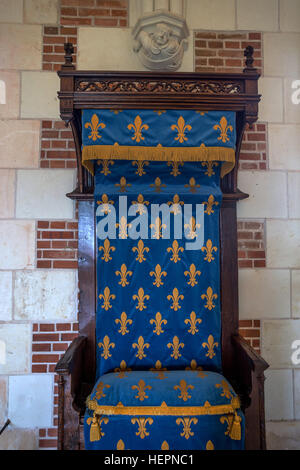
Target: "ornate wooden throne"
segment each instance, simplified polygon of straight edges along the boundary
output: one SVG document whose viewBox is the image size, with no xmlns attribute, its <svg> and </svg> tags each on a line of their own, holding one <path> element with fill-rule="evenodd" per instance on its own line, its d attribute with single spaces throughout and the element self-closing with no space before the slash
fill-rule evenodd
<svg viewBox="0 0 300 470">
<path fill-rule="evenodd" d="M 77 157 L 78 182 L 75 190 L 66 196 L 78 202 L 79 232 L 78 273 L 79 277 L 79 335 L 73 342 L 57 365 L 56 370 L 59 376 L 59 400 L 58 449 L 83 449 L 82 429 L 86 398 L 90 394 L 95 382 L 96 355 L 95 324 L 96 298 L 96 259 L 95 220 L 93 200 L 94 186 L 93 178 L 82 164 L 82 137 L 81 110 L 86 109 L 167 109 L 218 111 L 234 111 L 236 115 L 236 161 L 234 169 L 222 179 L 223 200 L 220 212 L 220 253 L 222 370 L 224 376 L 232 385 L 239 396 L 246 420 L 245 449 L 265 449 L 264 386 L 264 370 L 269 366 L 238 333 L 238 280 L 236 203 L 249 196 L 236 188 L 240 147 L 245 127 L 257 121 L 259 96 L 257 91 L 258 73 L 253 67 L 253 49 L 249 47 L 245 49 L 246 63 L 243 73 L 171 73 L 76 71 L 72 63 L 73 45 L 65 44 L 65 63 L 59 73 L 61 86 L 59 94 L 61 118 L 72 127 Z"/>
</svg>

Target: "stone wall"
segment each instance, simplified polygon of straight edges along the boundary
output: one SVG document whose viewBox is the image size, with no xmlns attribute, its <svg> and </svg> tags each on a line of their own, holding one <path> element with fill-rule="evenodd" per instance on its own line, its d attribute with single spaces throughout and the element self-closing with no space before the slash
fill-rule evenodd
<svg viewBox="0 0 300 470">
<path fill-rule="evenodd" d="M 57 93 L 59 82 L 56 72 L 63 62 L 63 43 L 67 40 L 75 45 L 74 61 L 78 69 L 127 70 L 143 70 L 132 49 L 131 30 L 142 11 L 170 5 L 179 11 L 183 7 L 190 30 L 189 44 L 180 71 L 223 70 L 241 71 L 244 45 L 252 43 L 255 48 L 255 62 L 262 74 L 259 85 L 263 97 L 260 106 L 258 124 L 246 131 L 241 151 L 239 188 L 251 195 L 248 199 L 239 203 L 238 212 L 240 299 L 240 332 L 270 364 L 266 382 L 266 405 L 269 448 L 300 448 L 300 369 L 291 360 L 292 342 L 300 337 L 300 106 L 291 102 L 293 80 L 300 80 L 300 0 L 176 0 L 19 0 L 0 0 L 0 196 L 2 203 L 0 209 L 0 347 L 5 347 L 5 360 L 0 363 L 0 428 L 8 416 L 13 423 L 0 438 L 0 448 L 56 448 L 57 385 L 53 371 L 55 362 L 77 333 L 77 231 L 76 206 L 64 196 L 75 187 L 75 156 L 71 133 L 59 119 Z M 25 406 L 19 407 L 20 399 Z"/>
</svg>

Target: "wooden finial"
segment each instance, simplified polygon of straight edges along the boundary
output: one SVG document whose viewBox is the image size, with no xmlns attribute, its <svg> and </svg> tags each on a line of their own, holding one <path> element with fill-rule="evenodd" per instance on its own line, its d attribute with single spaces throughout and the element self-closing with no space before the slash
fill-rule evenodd
<svg viewBox="0 0 300 470">
<path fill-rule="evenodd" d="M 246 57 L 245 64 L 246 66 L 243 71 L 246 72 L 256 72 L 256 68 L 253 67 L 254 58 L 253 57 L 254 50 L 252 46 L 250 46 L 250 45 L 246 47 L 244 51 L 244 56 Z"/>
<path fill-rule="evenodd" d="M 64 67 L 70 67 L 74 68 L 72 55 L 74 52 L 74 47 L 72 43 L 64 43 L 65 56 L 65 62 L 63 66 Z"/>
</svg>

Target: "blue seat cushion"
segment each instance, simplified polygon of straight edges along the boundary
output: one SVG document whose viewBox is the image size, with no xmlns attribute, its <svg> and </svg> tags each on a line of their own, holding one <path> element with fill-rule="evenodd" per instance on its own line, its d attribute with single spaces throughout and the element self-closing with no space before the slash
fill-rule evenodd
<svg viewBox="0 0 300 470">
<path fill-rule="evenodd" d="M 158 450 L 163 448 L 176 450 L 183 449 L 242 449 L 244 440 L 244 418 L 240 408 L 239 399 L 229 382 L 219 373 L 200 370 L 169 371 L 156 369 L 151 371 L 132 371 L 122 370 L 104 375 L 100 377 L 87 401 L 87 408 L 85 416 L 85 444 L 87 449 L 100 449 L 111 450 L 119 448 L 135 450 L 142 449 Z"/>
</svg>

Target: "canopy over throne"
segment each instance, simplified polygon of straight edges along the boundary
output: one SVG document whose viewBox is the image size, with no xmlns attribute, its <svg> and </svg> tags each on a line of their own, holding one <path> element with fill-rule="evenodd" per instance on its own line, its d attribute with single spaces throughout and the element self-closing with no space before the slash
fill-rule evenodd
<svg viewBox="0 0 300 470">
<path fill-rule="evenodd" d="M 256 121 L 259 96 L 257 92 L 258 74 L 252 66 L 252 50 L 246 49 L 246 66 L 242 74 L 182 74 L 93 72 L 75 71 L 72 62 L 72 47 L 66 44 L 66 62 L 59 74 L 61 81 L 60 101 L 62 119 L 71 124 L 77 153 L 78 185 L 68 196 L 79 202 L 79 335 L 56 366 L 59 377 L 59 449 L 171 449 L 265 449 L 263 374 L 267 365 L 238 334 L 238 318 L 236 202 L 248 196 L 237 189 L 237 171 L 240 146 L 245 126 Z"/>
</svg>

